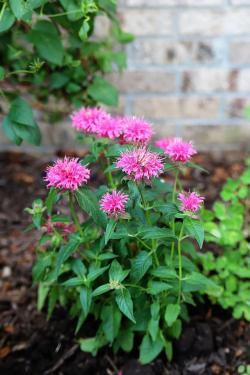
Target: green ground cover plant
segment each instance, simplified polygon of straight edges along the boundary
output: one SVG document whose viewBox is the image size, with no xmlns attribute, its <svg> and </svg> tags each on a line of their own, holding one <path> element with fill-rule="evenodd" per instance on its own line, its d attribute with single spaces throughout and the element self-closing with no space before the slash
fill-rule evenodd
<svg viewBox="0 0 250 375">
<path fill-rule="evenodd" d="M 213 300 L 220 304 L 224 309 L 231 308 L 235 319 L 244 318 L 250 321 L 250 245 L 249 241 L 250 229 L 250 159 L 247 159 L 245 169 L 242 175 L 236 179 L 229 178 L 220 194 L 221 199 L 215 202 L 211 210 L 203 210 L 202 215 L 206 235 L 205 238 L 208 245 L 211 244 L 218 246 L 219 252 L 217 255 L 213 252 L 209 251 L 201 255 L 202 266 L 206 275 L 211 277 L 216 283 L 222 287 L 222 293 L 218 298 Z"/>
</svg>

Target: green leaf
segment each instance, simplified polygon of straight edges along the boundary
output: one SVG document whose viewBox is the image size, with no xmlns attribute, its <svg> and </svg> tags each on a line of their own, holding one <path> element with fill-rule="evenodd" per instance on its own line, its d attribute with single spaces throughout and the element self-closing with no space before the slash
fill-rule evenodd
<svg viewBox="0 0 250 375">
<path fill-rule="evenodd" d="M 57 72 L 50 74 L 50 85 L 51 89 L 58 89 L 64 87 L 69 81 L 69 77 L 65 74 Z"/>
<path fill-rule="evenodd" d="M 85 19 L 83 22 L 79 31 L 79 36 L 82 41 L 86 41 L 88 38 L 88 33 L 90 29 L 90 27 L 89 22 Z"/>
<path fill-rule="evenodd" d="M 91 292 L 88 288 L 84 287 L 83 286 L 80 290 L 80 300 L 83 311 L 86 317 L 88 315 L 91 305 L 92 298 L 91 296 Z"/>
<path fill-rule="evenodd" d="M 104 333 L 108 341 L 111 343 L 113 342 L 115 338 L 118 334 L 120 328 L 121 318 L 122 316 L 120 312 L 114 304 L 104 306 L 101 313 L 102 325 Z"/>
<path fill-rule="evenodd" d="M 77 277 L 73 277 L 62 283 L 62 286 L 67 287 L 72 287 L 79 286 L 84 284 L 84 280 L 81 278 Z"/>
<path fill-rule="evenodd" d="M 17 136 L 30 143 L 35 145 L 39 145 L 41 142 L 41 134 L 39 129 L 36 124 L 34 127 L 33 127 L 14 122 L 13 125 L 13 127 Z"/>
<path fill-rule="evenodd" d="M 128 329 L 124 330 L 120 329 L 119 332 L 118 338 L 117 339 L 122 350 L 126 352 L 130 352 L 133 348 L 134 334 L 132 330 L 133 329 Z"/>
<path fill-rule="evenodd" d="M 83 278 L 87 271 L 86 267 L 85 266 L 81 260 L 79 259 L 73 259 L 71 265 L 73 271 L 78 277 Z"/>
<path fill-rule="evenodd" d="M 76 195 L 77 201 L 80 207 L 90 215 L 96 223 L 103 227 L 106 227 L 106 224 L 107 220 L 105 215 L 100 209 L 99 203 L 97 199 L 95 194 L 91 191 L 85 188 L 81 188 L 77 190 Z"/>
<path fill-rule="evenodd" d="M 5 9 L 3 14 L 2 15 L 0 22 L 0 33 L 7 31 L 12 26 L 15 21 L 15 17 L 11 11 L 10 9 Z"/>
<path fill-rule="evenodd" d="M 150 227 L 146 227 L 141 229 L 139 235 L 142 235 L 142 238 L 146 240 L 147 239 L 168 239 L 166 238 L 172 239 L 176 238 L 172 231 L 173 230 L 167 229 L 169 228 Z"/>
<path fill-rule="evenodd" d="M 111 265 L 109 272 L 109 278 L 110 282 L 113 281 L 119 282 L 119 283 L 123 281 L 127 276 L 129 272 L 130 271 L 124 270 L 123 270 L 121 266 L 117 260 L 114 260 Z"/>
<path fill-rule="evenodd" d="M 91 265 L 89 269 L 89 272 L 87 277 L 88 281 L 92 282 L 93 281 L 97 279 L 100 275 L 104 274 L 104 273 L 109 267 L 110 266 L 101 267 L 101 268 L 95 265 Z"/>
<path fill-rule="evenodd" d="M 180 305 L 178 304 L 168 304 L 166 308 L 164 317 L 167 324 L 167 325 L 171 327 L 178 317 L 180 313 Z"/>
<path fill-rule="evenodd" d="M 191 272 L 193 273 L 185 277 L 185 279 L 182 284 L 184 293 L 185 292 L 193 292 L 197 291 L 204 292 L 208 294 L 217 297 L 221 296 L 222 288 L 213 282 L 212 280 L 197 272 Z"/>
<path fill-rule="evenodd" d="M 77 239 L 73 238 L 66 244 L 61 247 L 57 256 L 56 265 L 56 273 L 58 276 L 61 267 L 62 265 L 78 247 L 79 246 L 79 242 Z"/>
<path fill-rule="evenodd" d="M 95 297 L 96 297 L 105 293 L 111 290 L 109 282 L 108 284 L 105 284 L 98 287 L 92 292 L 92 296 Z"/>
<path fill-rule="evenodd" d="M 28 35 L 28 39 L 33 43 L 37 50 L 40 56 L 44 59 L 56 65 L 61 65 L 63 61 L 64 53 L 64 49 L 60 37 L 59 33 L 57 29 L 54 24 L 48 21 L 43 20 L 37 22 Z"/>
<path fill-rule="evenodd" d="M 87 92 L 90 97 L 98 102 L 102 103 L 109 106 L 117 106 L 118 104 L 118 93 L 117 89 L 106 80 L 101 77 L 95 77 L 94 81 L 93 82 L 88 88 Z"/>
<path fill-rule="evenodd" d="M 196 220 L 190 218 L 186 218 L 184 224 L 185 231 L 192 237 L 195 238 L 200 248 L 202 248 L 203 243 L 204 239 L 204 229 L 202 223 Z"/>
<path fill-rule="evenodd" d="M 160 316 L 159 314 L 160 310 L 160 306 L 159 302 L 154 302 L 151 306 L 150 311 L 151 309 L 151 320 L 149 321 L 148 330 L 149 333 L 153 341 L 155 341 L 158 335 L 159 329 L 159 324 Z"/>
<path fill-rule="evenodd" d="M 27 11 L 26 5 L 24 1 L 25 0 L 9 0 L 10 6 L 10 7 L 16 18 L 20 20 L 22 17 Z"/>
<path fill-rule="evenodd" d="M 117 224 L 117 222 L 113 220 L 109 220 L 107 224 L 104 239 L 105 237 L 105 245 L 106 245 L 114 232 L 115 228 Z"/>
<path fill-rule="evenodd" d="M 4 79 L 5 75 L 5 70 L 1 65 L 0 68 L 0 81 L 2 81 Z"/>
<path fill-rule="evenodd" d="M 178 278 L 178 277 L 177 273 L 173 270 L 168 268 L 169 267 L 164 266 L 160 266 L 155 269 L 151 271 L 151 274 L 156 277 L 164 279 L 173 279 Z"/>
<path fill-rule="evenodd" d="M 49 288 L 48 284 L 47 284 L 40 282 L 38 288 L 38 294 L 37 307 L 40 312 L 44 306 L 45 302 L 49 292 Z"/>
<path fill-rule="evenodd" d="M 152 340 L 150 336 L 146 334 L 143 338 L 142 342 L 140 346 L 140 355 L 139 359 L 141 363 L 142 364 L 146 364 L 151 362 L 152 361 L 159 355 L 163 348 L 163 343 L 158 334 L 158 336 L 155 341 Z"/>
<path fill-rule="evenodd" d="M 17 145 L 20 145 L 22 142 L 22 138 L 19 137 L 16 133 L 12 122 L 8 116 L 4 117 L 2 124 L 3 128 L 3 130 L 7 138 L 11 140 L 11 141 Z"/>
<path fill-rule="evenodd" d="M 33 267 L 32 271 L 32 275 L 34 279 L 34 281 L 39 281 L 44 271 L 51 265 L 52 261 L 52 254 L 50 253 L 48 254 L 44 253 L 39 257 L 37 261 Z"/>
<path fill-rule="evenodd" d="M 135 320 L 133 313 L 133 302 L 130 294 L 128 290 L 124 288 L 122 289 L 120 289 L 116 290 L 116 295 L 115 299 L 118 306 L 121 312 L 129 319 L 134 323 L 136 323 Z"/>
<path fill-rule="evenodd" d="M 170 289 L 172 289 L 172 285 L 165 283 L 166 282 L 154 281 L 150 280 L 148 284 L 147 290 L 149 294 L 156 295 L 162 292 L 166 291 Z"/>
<path fill-rule="evenodd" d="M 152 258 L 150 254 L 144 251 L 143 251 L 139 253 L 138 253 L 136 257 L 133 259 L 132 260 L 131 273 L 130 275 L 132 280 L 136 282 L 137 282 L 143 278 L 143 277 L 151 266 L 152 264 Z"/>
</svg>

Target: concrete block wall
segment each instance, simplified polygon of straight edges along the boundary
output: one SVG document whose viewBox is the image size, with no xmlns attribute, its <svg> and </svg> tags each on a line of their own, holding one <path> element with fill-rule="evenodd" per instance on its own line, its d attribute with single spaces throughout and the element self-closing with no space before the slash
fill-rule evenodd
<svg viewBox="0 0 250 375">
<path fill-rule="evenodd" d="M 192 139 L 203 148 L 217 147 L 231 148 L 248 147 L 250 142 L 250 122 L 245 115 L 245 107 L 250 104 L 250 0 L 118 0 L 120 17 L 125 30 L 135 34 L 135 41 L 127 46 L 128 64 L 127 70 L 122 74 L 112 74 L 110 78 L 120 89 L 122 94 L 121 107 L 125 113 L 143 116 L 154 123 L 158 132 L 162 135 L 178 135 Z"/>
</svg>

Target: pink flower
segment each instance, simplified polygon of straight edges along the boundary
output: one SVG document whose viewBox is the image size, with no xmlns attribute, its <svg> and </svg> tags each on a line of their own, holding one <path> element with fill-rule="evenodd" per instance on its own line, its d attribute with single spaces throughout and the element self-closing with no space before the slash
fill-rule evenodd
<svg viewBox="0 0 250 375">
<path fill-rule="evenodd" d="M 181 202 L 181 211 L 186 211 L 197 212 L 199 209 L 205 198 L 200 196 L 195 192 L 185 192 L 183 193 L 179 193 L 178 198 Z"/>
<path fill-rule="evenodd" d="M 100 204 L 101 209 L 111 217 L 117 218 L 119 216 L 125 213 L 125 206 L 127 202 L 129 197 L 125 194 L 115 190 L 113 190 L 112 193 L 105 193 L 101 199 Z"/>
<path fill-rule="evenodd" d="M 63 159 L 58 159 L 53 165 L 48 167 L 46 173 L 45 181 L 48 182 L 47 187 L 54 187 L 60 189 L 68 190 L 73 191 L 78 189 L 81 185 L 86 183 L 90 177 L 90 170 L 84 166 L 79 163 L 78 158 L 70 158 L 66 157 Z"/>
<path fill-rule="evenodd" d="M 109 120 L 111 116 L 102 109 L 98 108 L 92 108 L 86 107 L 88 108 L 82 108 L 79 110 L 72 113 L 71 117 L 72 123 L 72 127 L 76 129 L 77 131 L 84 132 L 89 134 L 94 133 L 96 133 L 97 129 L 103 122 Z"/>
<path fill-rule="evenodd" d="M 189 161 L 192 156 L 197 153 L 192 144 L 192 142 L 185 142 L 180 138 L 174 138 L 169 141 L 169 142 L 168 146 L 166 146 L 164 151 L 169 156 L 172 161 L 185 162 Z"/>
<path fill-rule="evenodd" d="M 152 177 L 157 177 L 163 171 L 164 167 L 161 157 L 157 153 L 149 152 L 146 148 L 142 147 L 137 149 L 129 150 L 121 154 L 116 163 L 116 167 L 120 168 L 134 180 L 148 180 Z"/>
<path fill-rule="evenodd" d="M 171 139 L 167 138 L 162 138 L 164 139 L 159 139 L 159 140 L 155 142 L 155 146 L 161 148 L 165 153 L 167 148 L 168 147 L 170 142 L 171 142 Z"/>
<path fill-rule="evenodd" d="M 147 144 L 150 140 L 153 134 L 153 131 L 151 125 L 145 121 L 139 118 L 132 116 L 134 117 L 125 117 L 121 119 L 121 123 L 123 128 L 123 132 L 122 141 L 125 143 L 136 143 Z"/>
<path fill-rule="evenodd" d="M 120 119 L 118 118 L 111 118 L 111 117 L 100 123 L 98 127 L 97 125 L 96 131 L 98 135 L 102 137 L 106 137 L 112 139 L 118 138 L 122 133 L 122 129 Z"/>
<path fill-rule="evenodd" d="M 54 232 L 54 228 L 62 231 L 63 236 L 64 240 L 67 240 L 70 234 L 74 232 L 75 232 L 76 229 L 74 224 L 73 223 L 55 222 L 48 221 L 43 227 L 43 228 L 46 233 L 51 234 Z"/>
</svg>

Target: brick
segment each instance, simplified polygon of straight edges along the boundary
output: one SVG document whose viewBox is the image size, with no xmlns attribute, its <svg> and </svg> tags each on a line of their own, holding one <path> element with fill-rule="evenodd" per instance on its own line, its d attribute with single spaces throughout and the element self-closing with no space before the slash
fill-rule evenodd
<svg viewBox="0 0 250 375">
<path fill-rule="evenodd" d="M 156 64 L 158 65 L 173 64 L 208 63 L 213 62 L 217 57 L 215 46 L 211 42 L 203 41 L 181 41 L 175 42 L 164 40 L 147 39 L 145 40 L 136 40 L 133 44 L 133 53 L 128 60 L 131 65 L 136 64 L 151 65 Z"/>
<path fill-rule="evenodd" d="M 154 9 L 129 9 L 121 14 L 122 23 L 124 30 L 132 33 L 137 36 L 152 35 L 171 35 L 173 28 L 173 13 L 167 10 L 163 10 L 159 11 Z"/>
<path fill-rule="evenodd" d="M 125 0 L 124 3 L 127 6 L 136 7 L 140 6 L 149 7 L 153 7 L 172 6 L 192 6 L 196 7 L 211 6 L 219 6 L 224 4 L 224 0 L 173 0 Z"/>
<path fill-rule="evenodd" d="M 120 91 L 124 93 L 149 92 L 157 92 L 161 93 L 174 91 L 176 87 L 175 82 L 175 74 L 166 72 L 154 71 L 126 71 L 122 74 L 114 73 L 108 76 L 108 78 L 114 85 L 118 87 Z"/>
<path fill-rule="evenodd" d="M 235 89 L 235 75 L 231 72 L 225 69 L 219 68 L 203 68 L 201 69 L 196 69 L 187 71 L 183 73 L 182 82 L 182 90 L 185 92 L 221 92 Z"/>
<path fill-rule="evenodd" d="M 182 118 L 199 119 L 207 119 L 216 118 L 219 110 L 219 103 L 218 99 L 209 97 L 181 97 L 181 98 L 173 96 L 172 97 L 168 97 L 160 96 L 162 97 L 138 98 L 134 99 L 134 111 L 136 115 L 143 116 L 147 118 L 159 120 L 166 119 L 178 119 Z"/>
<path fill-rule="evenodd" d="M 250 5 L 250 0 L 230 0 L 230 4 L 236 6 L 246 5 Z"/>
<path fill-rule="evenodd" d="M 196 35 L 213 36 L 226 34 L 231 35 L 240 35 L 245 33 L 249 33 L 249 27 L 250 9 L 235 9 L 231 8 L 228 10 L 223 11 L 221 10 L 192 10 L 183 12 L 180 16 L 179 23 L 180 33 L 186 35 Z"/>
<path fill-rule="evenodd" d="M 242 119 L 246 119 L 246 108 L 249 107 L 250 109 L 250 97 L 240 97 L 238 98 L 234 98 L 230 99 L 227 101 L 226 110 L 227 115 L 231 118 Z"/>
<path fill-rule="evenodd" d="M 94 37 L 100 38 L 104 38 L 108 36 L 109 34 L 110 29 L 111 25 L 110 19 L 107 16 L 103 15 L 99 15 L 95 18 L 94 29 Z"/>
<path fill-rule="evenodd" d="M 230 48 L 230 53 L 229 51 L 230 57 L 230 62 L 236 64 L 250 64 L 250 39 L 248 42 L 240 41 L 235 42 L 231 43 Z"/>
<path fill-rule="evenodd" d="M 205 149 L 210 151 L 210 153 L 212 149 L 230 149 L 235 148 L 236 145 L 238 149 L 249 149 L 250 126 L 240 125 L 230 125 L 230 124 L 222 126 L 218 124 L 219 125 L 210 125 L 192 125 L 183 127 L 182 136 L 186 139 L 192 139 L 195 145 L 200 149 Z"/>
<path fill-rule="evenodd" d="M 237 87 L 238 91 L 249 92 L 250 92 L 250 68 L 248 69 L 239 70 L 238 75 L 238 82 Z"/>
</svg>

